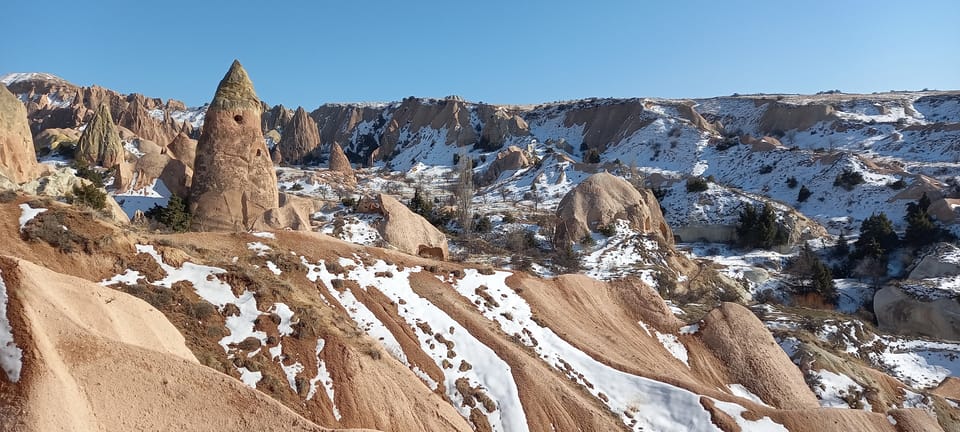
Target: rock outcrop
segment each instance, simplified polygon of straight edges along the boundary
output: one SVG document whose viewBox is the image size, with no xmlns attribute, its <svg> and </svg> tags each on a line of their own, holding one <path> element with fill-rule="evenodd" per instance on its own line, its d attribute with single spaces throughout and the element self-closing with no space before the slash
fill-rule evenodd
<svg viewBox="0 0 960 432">
<path fill-rule="evenodd" d="M 27 117 L 26 109 L 19 99 L 7 90 L 4 86 L 0 84 L 0 173 L 16 183 L 21 183 L 32 180 L 40 174 L 41 168 L 37 161 L 32 137 Z"/>
<path fill-rule="evenodd" d="M 74 146 L 78 143 L 81 133 L 73 129 L 68 129 L 52 128 L 50 129 L 45 129 L 34 137 L 34 146 L 37 154 L 43 155 L 59 151 L 62 149 Z"/>
<path fill-rule="evenodd" d="M 234 61 L 230 69 L 220 83 L 214 98 L 208 109 L 198 145 L 190 196 L 190 203 L 194 230 L 207 231 L 231 231 L 246 230 L 268 210 L 279 207 L 277 179 L 270 156 L 265 144 L 260 126 L 261 105 L 249 77 L 238 61 Z"/>
<path fill-rule="evenodd" d="M 724 303 L 706 315 L 700 325 L 698 334 L 703 342 L 726 367 L 731 377 L 757 395 L 766 403 L 779 409 L 800 409 L 819 408 L 819 403 L 816 397 L 807 386 L 801 372 L 793 363 L 762 323 L 751 311 L 736 303 Z"/>
<path fill-rule="evenodd" d="M 383 220 L 378 229 L 382 238 L 391 245 L 399 250 L 409 254 L 424 256 L 440 260 L 445 260 L 449 257 L 448 244 L 446 236 L 425 219 L 391 196 L 384 194 L 379 194 L 376 201 L 370 210 L 383 214 Z"/>
<path fill-rule="evenodd" d="M 483 122 L 478 145 L 479 148 L 487 151 L 493 151 L 499 149 L 513 138 L 530 135 L 529 125 L 520 116 L 509 113 L 505 108 L 488 105 L 480 105 L 478 108 L 478 115 Z"/>
<path fill-rule="evenodd" d="M 187 134 L 181 132 L 167 145 L 167 149 L 169 156 L 182 162 L 192 170 L 196 159 L 197 141 L 189 138 Z"/>
<path fill-rule="evenodd" d="M 350 162 L 339 143 L 333 142 L 331 146 L 330 154 L 328 164 L 330 171 L 338 172 L 350 176 L 354 175 L 354 171 Z"/>
<path fill-rule="evenodd" d="M 315 153 L 320 144 L 319 130 L 315 122 L 302 107 L 298 107 L 290 120 L 283 129 L 282 137 L 278 144 L 283 162 L 293 165 L 303 165 L 311 162 L 317 157 Z"/>
<path fill-rule="evenodd" d="M 819 122 L 837 120 L 836 111 L 831 105 L 823 104 L 814 104 L 798 105 L 767 101 L 757 101 L 758 104 L 768 103 L 769 105 L 760 119 L 760 130 L 767 134 L 780 133 L 794 129 L 800 131 L 808 129 Z"/>
<path fill-rule="evenodd" d="M 82 133 L 79 140 L 76 155 L 77 159 L 92 165 L 98 165 L 108 168 L 114 167 L 123 156 L 124 151 L 118 130 L 107 105 L 101 104 Z"/>
<path fill-rule="evenodd" d="M 664 219 L 658 202 L 652 192 L 648 190 L 639 191 L 625 180 L 606 172 L 602 172 L 593 175 L 582 182 L 564 196 L 557 209 L 558 220 L 553 243 L 559 246 L 578 241 L 586 235 L 602 226 L 610 225 L 619 219 L 629 222 L 632 228 L 655 236 L 666 244 L 673 245 L 673 234 Z"/>
<path fill-rule="evenodd" d="M 960 303 L 951 298 L 942 298 L 934 300 L 926 300 L 908 294 L 898 287 L 889 286 L 878 290 L 874 297 L 873 306 L 880 330 L 902 334 L 927 336 L 946 340 L 960 341 Z"/>
<path fill-rule="evenodd" d="M 322 205 L 316 200 L 310 198 L 302 197 L 286 193 L 279 193 L 279 207 L 275 209 L 271 209 L 264 213 L 263 217 L 254 224 L 253 229 L 258 230 L 281 230 L 310 231 L 313 227 L 310 216 L 322 209 Z"/>
<path fill-rule="evenodd" d="M 527 156 L 526 152 L 515 146 L 510 146 L 505 150 L 501 151 L 480 178 L 480 184 L 489 184 L 495 181 L 503 172 L 508 171 L 521 169 L 530 166 L 531 162 Z"/>
</svg>

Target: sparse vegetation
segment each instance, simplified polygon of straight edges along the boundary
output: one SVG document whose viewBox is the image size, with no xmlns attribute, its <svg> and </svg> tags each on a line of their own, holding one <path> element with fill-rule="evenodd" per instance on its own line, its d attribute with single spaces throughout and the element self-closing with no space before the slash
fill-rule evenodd
<svg viewBox="0 0 960 432">
<path fill-rule="evenodd" d="M 796 179 L 797 178 L 792 176 L 787 179 L 786 184 L 790 189 L 796 188 L 798 184 L 798 180 Z"/>
<path fill-rule="evenodd" d="M 691 193 L 702 192 L 708 190 L 709 186 L 708 180 L 701 177 L 692 177 L 687 180 L 686 185 L 686 192 Z"/>
<path fill-rule="evenodd" d="M 853 171 L 845 168 L 844 171 L 835 178 L 833 185 L 840 187 L 848 191 L 853 190 L 856 186 L 865 182 L 863 175 L 859 172 Z"/>
<path fill-rule="evenodd" d="M 71 193 L 66 196 L 66 200 L 71 204 L 84 206 L 96 210 L 101 210 L 105 209 L 107 196 L 105 192 L 92 183 L 87 183 L 83 185 L 74 186 Z"/>
<path fill-rule="evenodd" d="M 159 224 L 166 229 L 177 232 L 184 232 L 188 230 L 190 226 L 192 218 L 186 202 L 178 196 L 174 194 L 170 198 L 167 205 L 163 207 L 155 205 L 144 214 L 154 220 Z"/>
<path fill-rule="evenodd" d="M 776 215 L 771 204 L 767 203 L 759 210 L 751 204 L 747 203 L 741 211 L 736 229 L 738 245 L 744 248 L 763 248 L 767 249 L 777 246 L 787 244 L 788 236 L 786 229 L 778 223 Z"/>
</svg>

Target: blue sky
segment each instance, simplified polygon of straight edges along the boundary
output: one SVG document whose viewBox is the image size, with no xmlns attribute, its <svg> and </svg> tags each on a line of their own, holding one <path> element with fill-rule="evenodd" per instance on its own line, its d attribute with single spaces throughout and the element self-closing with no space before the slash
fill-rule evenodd
<svg viewBox="0 0 960 432">
<path fill-rule="evenodd" d="M 397 100 L 410 95 L 436 97 L 457 94 L 469 100 L 496 103 L 532 103 L 588 97 L 701 97 L 758 92 L 811 93 L 832 88 L 854 93 L 897 89 L 960 89 L 960 0 L 899 2 L 885 1 L 632 1 L 272 1 L 54 1 L 12 0 L 4 3 L 0 25 L 0 73 L 36 71 L 49 72 L 81 85 L 95 84 L 125 92 L 140 92 L 152 97 L 175 98 L 196 106 L 210 100 L 219 80 L 236 57 L 249 71 L 260 97 L 269 103 L 314 108 L 324 102 Z"/>
</svg>

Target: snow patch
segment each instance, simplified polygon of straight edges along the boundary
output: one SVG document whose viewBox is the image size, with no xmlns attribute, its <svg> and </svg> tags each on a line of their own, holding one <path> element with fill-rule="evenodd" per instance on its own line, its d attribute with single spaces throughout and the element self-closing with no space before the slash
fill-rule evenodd
<svg viewBox="0 0 960 432">
<path fill-rule="evenodd" d="M 2 276 L 2 272 L 0 272 L 0 366 L 5 372 L 7 377 L 11 382 L 15 383 L 19 381 L 22 367 L 22 351 L 16 344 L 13 336 L 11 324 L 8 315 L 8 303 L 9 299 L 6 286 Z"/>
</svg>

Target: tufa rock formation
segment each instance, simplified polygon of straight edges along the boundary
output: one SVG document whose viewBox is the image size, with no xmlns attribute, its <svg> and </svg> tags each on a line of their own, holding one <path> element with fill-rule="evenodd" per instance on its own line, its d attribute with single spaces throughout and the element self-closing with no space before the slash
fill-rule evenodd
<svg viewBox="0 0 960 432">
<path fill-rule="evenodd" d="M 194 230 L 205 231 L 233 231 L 248 230 L 267 210 L 279 207 L 277 179 L 260 127 L 261 105 L 248 75 L 238 61 L 234 61 L 230 69 L 221 81 L 214 98 L 208 109 L 198 145 L 190 196 L 190 203 Z"/>
<path fill-rule="evenodd" d="M 315 157 L 315 152 L 320 144 L 319 130 L 315 122 L 302 107 L 298 107 L 292 118 L 286 125 L 283 130 L 282 137 L 278 145 L 283 162 L 293 165 L 303 165 L 311 162 Z"/>
<path fill-rule="evenodd" d="M 446 236 L 421 216 L 413 212 L 406 206 L 391 196 L 384 194 L 379 194 L 375 205 L 384 218 L 378 229 L 384 240 L 399 250 L 409 254 L 424 256 L 440 260 L 446 260 L 449 255 Z"/>
<path fill-rule="evenodd" d="M 21 183 L 32 180 L 40 174 L 41 168 L 37 162 L 26 109 L 19 99 L 7 90 L 6 86 L 0 85 L 0 173 L 16 183 Z"/>
<path fill-rule="evenodd" d="M 626 180 L 605 172 L 592 175 L 569 192 L 561 201 L 557 210 L 558 220 L 553 244 L 562 245 L 578 241 L 599 227 L 611 224 L 620 219 L 628 221 L 633 228 L 645 233 L 650 233 L 667 244 L 673 245 L 673 234 L 664 219 L 658 202 L 652 192 L 648 190 L 639 191 Z"/>
<path fill-rule="evenodd" d="M 335 142 L 331 144 L 331 148 L 328 164 L 330 170 L 336 172 L 352 176 L 354 172 L 349 160 L 340 145 Z"/>
<path fill-rule="evenodd" d="M 507 149 L 498 153 L 496 158 L 482 175 L 480 179 L 480 184 L 489 184 L 497 180 L 502 172 L 516 170 L 530 166 L 531 162 L 524 151 L 518 147 L 510 145 Z"/>
<path fill-rule="evenodd" d="M 736 303 L 725 303 L 708 313 L 700 326 L 700 338 L 705 344 L 727 368 L 732 379 L 742 384 L 768 404 L 781 409 L 802 409 L 819 408 L 819 403 L 816 397 L 807 386 L 801 372 L 793 363 L 762 323 L 751 311 Z"/>
<path fill-rule="evenodd" d="M 111 168 L 117 164 L 123 157 L 124 150 L 117 127 L 114 122 L 108 106 L 101 104 L 84 130 L 78 143 L 76 158 L 86 163 Z"/>
</svg>

